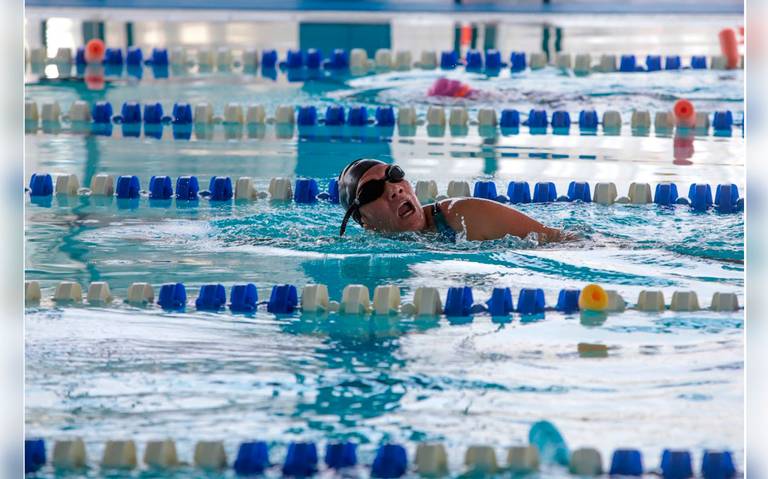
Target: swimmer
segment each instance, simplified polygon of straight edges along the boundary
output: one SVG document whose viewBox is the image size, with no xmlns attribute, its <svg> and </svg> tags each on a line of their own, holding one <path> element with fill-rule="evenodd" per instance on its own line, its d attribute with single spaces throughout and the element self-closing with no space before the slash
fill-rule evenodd
<svg viewBox="0 0 768 479">
<path fill-rule="evenodd" d="M 428 96 L 434 96 L 462 98 L 472 97 L 476 92 L 468 84 L 464 84 L 457 80 L 452 80 L 440 77 L 442 78 L 437 79 L 427 93 Z"/>
<path fill-rule="evenodd" d="M 404 181 L 405 174 L 400 167 L 372 159 L 358 159 L 351 163 L 343 170 L 338 179 L 340 204 L 347 210 L 339 231 L 343 237 L 350 217 L 366 229 L 384 233 L 415 232 L 436 233 L 445 240 L 454 241 L 460 231 L 471 241 L 494 240 L 510 235 L 525 238 L 532 233 L 536 234 L 539 243 L 573 240 L 575 236 L 555 228 L 551 228 L 508 206 L 491 200 L 476 198 L 452 198 L 422 206 L 408 181 Z"/>
</svg>

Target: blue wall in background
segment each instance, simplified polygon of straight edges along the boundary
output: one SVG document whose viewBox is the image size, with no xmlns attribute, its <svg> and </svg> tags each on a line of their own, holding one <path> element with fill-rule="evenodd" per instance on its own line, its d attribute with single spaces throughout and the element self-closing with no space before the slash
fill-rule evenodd
<svg viewBox="0 0 768 479">
<path fill-rule="evenodd" d="M 391 48 L 391 28 L 389 23 L 326 23 L 300 22 L 299 27 L 299 44 L 301 49 L 318 48 L 326 56 L 335 48 L 341 48 L 348 50 L 355 48 L 364 48 L 371 59 L 378 48 Z"/>
</svg>

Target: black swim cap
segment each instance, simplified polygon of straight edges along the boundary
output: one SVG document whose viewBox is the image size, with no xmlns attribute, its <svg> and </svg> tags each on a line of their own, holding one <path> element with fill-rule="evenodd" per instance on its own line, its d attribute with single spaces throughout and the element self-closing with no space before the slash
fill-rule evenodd
<svg viewBox="0 0 768 479">
<path fill-rule="evenodd" d="M 340 205 L 345 209 L 349 208 L 350 204 L 355 198 L 359 182 L 364 173 L 371 168 L 380 164 L 387 165 L 383 161 L 372 159 L 360 158 L 347 165 L 338 177 L 339 199 Z"/>
</svg>

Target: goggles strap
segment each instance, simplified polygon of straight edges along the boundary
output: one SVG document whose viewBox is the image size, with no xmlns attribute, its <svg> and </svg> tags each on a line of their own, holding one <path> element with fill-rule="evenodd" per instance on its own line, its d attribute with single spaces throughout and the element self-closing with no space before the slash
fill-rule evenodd
<svg viewBox="0 0 768 479">
<path fill-rule="evenodd" d="M 354 211 L 359 208 L 359 200 L 355 199 L 353 203 L 347 210 L 341 224 L 340 231 L 340 236 L 344 236 L 348 222 Z"/>
</svg>

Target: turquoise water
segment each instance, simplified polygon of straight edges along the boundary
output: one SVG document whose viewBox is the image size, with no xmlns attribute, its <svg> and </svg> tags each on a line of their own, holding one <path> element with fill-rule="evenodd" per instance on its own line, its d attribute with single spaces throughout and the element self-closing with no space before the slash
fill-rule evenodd
<svg viewBox="0 0 768 479">
<path fill-rule="evenodd" d="M 94 468 L 107 438 L 135 438 L 141 454 L 146 439 L 174 437 L 182 460 L 190 461 L 196 440 L 223 439 L 231 462 L 240 441 L 260 438 L 273 444 L 272 460 L 279 464 L 288 441 L 351 439 L 361 444 L 361 461 L 368 464 L 378 443 L 402 442 L 412 454 L 418 441 L 445 442 L 454 473 L 461 472 L 464 449 L 471 444 L 493 444 L 503 464 L 502 447 L 525 442 L 529 424 L 544 417 L 556 423 L 572 447 L 597 446 L 606 464 L 615 447 L 636 447 L 644 451 L 646 468 L 656 467 L 663 447 L 691 448 L 697 469 L 703 448 L 732 449 L 740 466 L 743 449 L 743 311 L 647 314 L 633 311 L 596 318 L 550 312 L 538 318 L 416 318 L 295 315 L 280 318 L 262 311 L 252 316 L 202 312 L 166 313 L 154 307 L 139 309 L 117 302 L 105 307 L 54 307 L 49 300 L 28 310 L 26 320 L 26 435 L 53 438 L 83 436 Z M 50 205 L 26 204 L 26 278 L 40 281 L 47 299 L 59 281 L 109 281 L 114 297 L 123 298 L 132 282 L 184 282 L 191 301 L 202 283 L 256 283 L 263 301 L 274 283 L 326 283 L 334 300 L 346 284 L 398 284 L 406 301 L 418 286 L 436 286 L 444 297 L 448 286 L 472 285 L 476 303 L 486 300 L 494 286 L 512 287 L 514 299 L 522 286 L 543 288 L 549 305 L 555 305 L 558 290 L 598 282 L 634 304 L 641 289 L 663 289 L 668 303 L 674 290 L 695 290 L 706 307 L 715 291 L 736 292 L 743 304 L 744 214 L 694 213 L 683 207 L 577 204 L 521 205 L 520 209 L 548 225 L 575 230 L 583 236 L 579 242 L 542 246 L 512 238 L 484 243 L 438 244 L 420 237 L 382 238 L 352 227 L 344 238 L 338 238 L 341 208 L 321 202 L 313 206 L 260 202 L 194 206 L 151 205 L 143 198 L 137 208 L 122 208 L 115 202 L 54 198 Z M 65 126 L 59 134 L 26 134 L 25 170 L 77 174 L 83 186 L 97 173 L 137 174 L 146 189 L 150 175 L 198 175 L 204 185 L 212 175 L 251 176 L 261 192 L 275 176 L 318 178 L 322 187 L 350 160 L 365 154 L 398 163 L 411 180 L 435 179 L 442 194 L 449 180 L 493 179 L 503 192 L 510 180 L 554 181 L 562 195 L 569 180 L 614 181 L 623 196 L 630 182 L 675 181 L 684 194 L 691 182 L 736 183 L 744 195 L 744 143 L 738 128 L 731 137 L 695 136 L 692 157 L 676 160 L 672 139 L 661 135 L 633 136 L 627 123 L 619 136 L 542 135 L 480 136 L 474 127 L 465 135 L 430 136 L 423 126 L 408 137 L 395 130 L 387 141 L 362 141 L 358 131 L 279 139 L 270 124 L 262 137 L 229 139 L 220 125 L 211 139 L 173 140 L 168 130 L 163 139 L 121 138 L 118 126 L 110 137 L 70 133 Z M 632 109 L 667 110 L 679 96 L 692 99 L 700 110 L 743 110 L 742 72 L 691 71 L 653 74 L 596 74 L 580 79 L 549 69 L 493 79 L 458 71 L 450 73 L 486 92 L 466 107 L 563 108 L 575 115 L 583 108 L 618 109 L 627 122 Z M 236 73 L 115 83 L 102 94 L 69 85 L 27 84 L 27 99 L 60 101 L 64 112 L 73 100 L 161 100 L 168 111 L 174 101 L 211 101 L 219 114 L 227 102 L 263 103 L 271 114 L 276 104 L 415 105 L 423 117 L 429 102 L 422 94 L 439 73 L 416 71 L 310 84 L 275 82 Z M 608 358 L 580 358 L 576 348 L 581 341 L 608 344 Z"/>
</svg>

